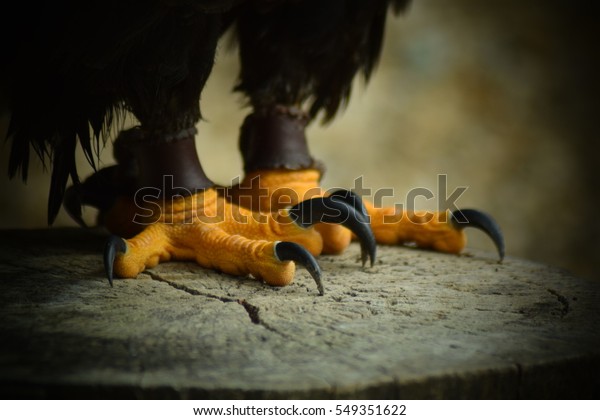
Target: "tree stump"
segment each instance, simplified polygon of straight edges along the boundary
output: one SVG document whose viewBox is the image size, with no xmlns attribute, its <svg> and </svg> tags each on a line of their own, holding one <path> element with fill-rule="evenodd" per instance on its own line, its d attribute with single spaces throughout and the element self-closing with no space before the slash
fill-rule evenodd
<svg viewBox="0 0 600 420">
<path fill-rule="evenodd" d="M 361 268 L 359 247 L 354 243 L 342 256 L 320 256 L 326 294 L 320 297 L 310 276 L 300 268 L 292 285 L 274 289 L 254 279 L 224 275 L 184 262 L 166 263 L 145 271 L 136 280 L 117 280 L 111 288 L 104 275 L 101 255 L 106 235 L 98 230 L 70 229 L 0 231 L 0 337 L 0 390 L 5 398 L 287 398 L 419 399 L 426 398 L 598 398 L 600 394 L 600 283 L 578 279 L 561 270 L 509 257 L 500 265 L 494 255 L 472 250 L 460 257 L 400 247 L 380 247 L 374 268 Z"/>
</svg>

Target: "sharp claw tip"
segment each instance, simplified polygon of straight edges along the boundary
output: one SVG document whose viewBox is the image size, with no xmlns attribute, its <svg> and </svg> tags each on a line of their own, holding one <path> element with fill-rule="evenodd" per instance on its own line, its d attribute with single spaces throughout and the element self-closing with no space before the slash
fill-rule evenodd
<svg viewBox="0 0 600 420">
<path fill-rule="evenodd" d="M 304 267 L 309 273 L 315 282 L 320 295 L 324 295 L 324 288 L 321 279 L 321 270 L 315 258 L 303 247 L 297 243 L 289 242 L 278 242 L 275 244 L 274 251 L 275 257 L 280 261 L 292 261 Z"/>
<path fill-rule="evenodd" d="M 365 249 L 361 259 L 362 263 L 362 265 L 364 268 L 368 260 L 371 267 L 375 264 L 376 249 L 373 244 L 371 240 L 367 240 L 369 241 L 366 243 L 362 243 L 361 241 L 361 248 L 371 248 L 369 249 Z"/>
<path fill-rule="evenodd" d="M 104 252 L 104 264 L 107 278 L 111 287 L 113 287 L 113 271 L 114 261 L 117 253 L 126 253 L 127 247 L 125 241 L 121 238 L 112 234 L 107 241 Z"/>
<path fill-rule="evenodd" d="M 320 222 L 340 224 L 349 229 L 357 236 L 361 245 L 363 266 L 366 264 L 366 255 L 370 256 L 373 261 L 376 247 L 376 241 L 368 221 L 365 217 L 366 211 L 362 205 L 362 201 L 356 197 L 352 196 L 348 199 L 346 195 L 339 196 L 339 191 L 333 193 L 333 196 L 312 198 L 299 203 L 288 211 L 290 216 L 295 223 L 302 227 L 308 227 Z M 304 221 L 309 215 L 311 220 Z"/>
<path fill-rule="evenodd" d="M 500 228 L 494 218 L 488 214 L 478 210 L 468 209 L 463 209 L 456 212 L 451 212 L 450 216 L 452 222 L 456 229 L 461 230 L 467 227 L 473 227 L 481 230 L 488 235 L 495 245 L 499 255 L 499 264 L 503 261 L 505 253 L 504 246 L 504 239 Z"/>
</svg>

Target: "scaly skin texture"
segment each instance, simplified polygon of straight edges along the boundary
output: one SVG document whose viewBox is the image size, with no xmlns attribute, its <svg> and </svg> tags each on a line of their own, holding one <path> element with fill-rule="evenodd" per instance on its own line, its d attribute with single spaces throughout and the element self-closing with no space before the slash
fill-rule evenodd
<svg viewBox="0 0 600 420">
<path fill-rule="evenodd" d="M 425 211 L 415 212 L 404 211 L 399 212 L 393 207 L 386 207 L 378 208 L 368 201 L 364 203 L 371 220 L 371 227 L 378 243 L 386 245 L 397 245 L 414 244 L 420 248 L 430 249 L 441 252 L 459 254 L 466 245 L 466 236 L 463 230 L 457 230 L 449 221 L 448 212 L 429 212 Z"/>
<path fill-rule="evenodd" d="M 277 211 L 311 198 L 325 195 L 319 184 L 321 173 L 315 169 L 296 170 L 274 169 L 270 170 L 254 171 L 247 174 L 242 182 L 228 190 L 228 194 L 234 203 L 257 212 L 264 213 Z M 323 239 L 323 254 L 340 254 L 349 246 L 353 234 L 343 226 L 328 224 L 319 224 L 314 227 L 321 235 Z"/>
<path fill-rule="evenodd" d="M 134 278 L 145 269 L 170 260 L 192 260 L 206 268 L 213 268 L 232 275 L 251 275 L 273 286 L 285 286 L 293 281 L 295 265 L 292 261 L 281 262 L 274 256 L 274 241 L 287 241 L 299 243 L 315 256 L 322 253 L 335 254 L 343 252 L 352 240 L 352 232 L 341 225 L 319 224 L 306 230 L 293 223 L 285 209 L 302 201 L 327 194 L 319 187 L 320 173 L 317 169 L 295 170 L 276 169 L 250 172 L 241 183 L 221 193 L 214 189 L 208 189 L 188 197 L 177 197 L 161 202 L 144 202 L 144 208 L 137 207 L 130 198 L 120 198 L 106 214 L 105 224 L 111 232 L 126 238 L 127 251 L 117 255 L 114 265 L 114 275 L 124 278 Z M 393 207 L 377 208 L 372 203 L 364 202 L 371 221 L 371 226 L 377 242 L 388 245 L 414 244 L 419 247 L 450 253 L 459 253 L 467 243 L 463 230 L 457 230 L 448 220 L 448 212 L 430 213 L 397 212 Z"/>
<path fill-rule="evenodd" d="M 466 246 L 466 237 L 463 230 L 457 230 L 449 221 L 448 212 L 413 212 L 405 211 L 399 212 L 393 207 L 375 207 L 371 202 L 363 202 L 370 217 L 371 227 L 378 243 L 389 245 L 415 244 L 418 248 L 425 248 L 448 253 L 459 253 Z M 261 212 L 275 211 L 305 199 L 326 194 L 319 186 L 320 174 L 316 169 L 296 170 L 274 169 L 250 172 L 238 186 L 233 187 L 230 192 L 240 205 Z M 320 225 L 316 226 L 323 238 L 324 253 L 341 253 L 348 245 L 352 236 L 348 229 L 337 225 Z"/>
<path fill-rule="evenodd" d="M 208 189 L 185 198 L 177 197 L 164 203 L 152 203 L 146 208 L 156 210 L 152 217 L 142 218 L 138 216 L 149 213 L 134 206 L 130 200 L 121 199 L 107 216 L 107 227 L 117 234 L 128 237 L 131 232 L 141 231 L 126 241 L 127 252 L 117 254 L 114 264 L 114 275 L 124 278 L 134 278 L 145 269 L 170 260 L 191 260 L 206 268 L 213 268 L 232 275 L 251 275 L 273 286 L 285 286 L 293 281 L 296 263 L 289 261 L 279 261 L 274 252 L 275 241 L 285 240 L 302 244 L 312 255 L 319 255 L 323 248 L 322 236 L 313 229 L 304 229 L 293 223 L 286 211 L 260 214 L 232 204 L 213 189 Z"/>
</svg>

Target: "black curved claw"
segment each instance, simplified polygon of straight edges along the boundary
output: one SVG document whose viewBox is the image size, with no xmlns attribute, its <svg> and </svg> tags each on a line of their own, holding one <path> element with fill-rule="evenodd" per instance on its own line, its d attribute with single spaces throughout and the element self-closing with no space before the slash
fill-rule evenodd
<svg viewBox="0 0 600 420">
<path fill-rule="evenodd" d="M 336 198 L 348 204 L 356 210 L 366 223 L 369 223 L 369 215 L 365 207 L 362 199 L 356 194 L 349 190 L 341 189 L 330 192 L 328 196 L 331 197 Z"/>
<path fill-rule="evenodd" d="M 332 197 L 316 197 L 299 203 L 289 209 L 288 211 L 293 221 L 300 226 L 307 228 L 317 223 L 331 223 L 340 224 L 349 229 L 357 236 L 361 246 L 361 259 L 364 266 L 368 258 L 372 267 L 374 263 L 376 255 L 376 241 L 370 226 L 368 222 L 363 219 L 363 215 L 352 206 L 343 201 L 338 198 Z"/>
<path fill-rule="evenodd" d="M 493 241 L 498 251 L 500 259 L 500 263 L 503 260 L 505 252 L 504 238 L 500 228 L 496 221 L 488 214 L 479 210 L 469 209 L 464 209 L 451 213 L 451 220 L 456 229 L 462 230 L 467 227 L 474 227 L 479 229 L 486 233 Z"/>
<path fill-rule="evenodd" d="M 75 220 L 81 227 L 88 227 L 82 217 L 82 202 L 81 198 L 80 185 L 73 185 L 66 189 L 63 200 L 63 206 L 71 218 Z"/>
<path fill-rule="evenodd" d="M 276 242 L 274 249 L 274 253 L 276 258 L 281 261 L 293 261 L 307 269 L 307 270 L 315 281 L 320 295 L 324 295 L 324 290 L 321 279 L 321 270 L 315 258 L 303 247 L 297 243 L 289 242 Z"/>
<path fill-rule="evenodd" d="M 127 245 L 123 239 L 115 235 L 111 235 L 108 240 L 105 246 L 104 253 L 104 264 L 106 272 L 107 278 L 112 288 L 113 285 L 113 267 L 115 258 L 117 253 L 125 253 L 127 249 Z"/>
</svg>

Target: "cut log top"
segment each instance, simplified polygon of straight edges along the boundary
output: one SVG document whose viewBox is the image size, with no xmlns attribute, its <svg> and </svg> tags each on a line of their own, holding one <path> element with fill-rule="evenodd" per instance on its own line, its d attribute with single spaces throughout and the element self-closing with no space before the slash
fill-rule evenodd
<svg viewBox="0 0 600 420">
<path fill-rule="evenodd" d="M 275 289 L 253 279 L 228 276 L 187 263 L 166 263 L 146 271 L 134 280 L 116 280 L 112 289 L 104 277 L 101 254 L 106 235 L 98 231 L 78 229 L 54 229 L 46 230 L 0 232 L 0 312 L 1 316 L 0 387 L 3 397 L 56 398 L 380 398 L 598 398 L 600 394 L 600 282 L 581 280 L 561 270 L 513 258 L 498 265 L 493 254 L 474 251 L 460 257 L 398 247 L 379 247 L 377 263 L 373 268 L 360 268 L 358 246 L 354 244 L 341 256 L 320 256 L 326 294 L 320 297 L 308 273 L 300 269 L 292 286 Z"/>
</svg>

